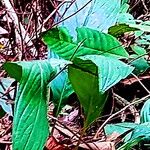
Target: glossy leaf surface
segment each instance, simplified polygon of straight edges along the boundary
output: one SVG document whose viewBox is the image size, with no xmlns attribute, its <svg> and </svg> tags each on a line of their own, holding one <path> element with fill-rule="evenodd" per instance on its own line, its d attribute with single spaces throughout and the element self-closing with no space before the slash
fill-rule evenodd
<svg viewBox="0 0 150 150">
<path fill-rule="evenodd" d="M 85 126 L 87 126 L 91 123 L 102 113 L 107 97 L 106 91 L 121 80 L 128 76 L 133 70 L 133 67 L 129 66 L 118 60 L 113 58 L 109 57 L 94 55 L 85 55 L 87 56 L 82 56 L 79 58 L 74 59 L 73 64 L 74 65 L 69 65 L 69 78 L 75 91 L 78 96 L 82 106 L 83 106 L 86 118 L 85 122 Z"/>
<path fill-rule="evenodd" d="M 48 127 L 47 112 L 47 93 L 48 91 L 47 86 L 49 82 L 54 74 L 54 72 L 50 64 L 50 62 L 46 61 L 32 61 L 34 62 L 29 62 L 5 63 L 4 66 L 5 69 L 11 76 L 16 78 L 19 82 L 19 87 L 17 95 L 15 102 L 15 108 L 13 126 L 13 149 L 16 150 L 32 150 L 30 149 L 38 150 L 42 150 L 46 141 L 47 137 L 49 133 Z"/>
<path fill-rule="evenodd" d="M 61 57 L 65 59 L 69 60 L 76 57 L 90 54 L 94 54 L 112 56 L 122 58 L 128 58 L 128 56 L 129 56 L 127 52 L 122 46 L 118 40 L 112 36 L 108 34 L 103 33 L 96 30 L 94 30 L 87 28 L 83 27 L 81 28 L 77 28 L 77 41 L 73 41 L 69 33 L 66 28 L 54 28 L 48 31 L 42 35 L 44 42 L 47 44 L 48 48 L 56 53 Z"/>
<path fill-rule="evenodd" d="M 81 56 L 80 58 L 76 58 L 74 61 L 74 64 L 77 65 L 77 66 L 89 71 L 93 74 L 96 74 L 98 77 L 99 86 L 99 90 L 103 93 L 106 91 L 121 80 L 122 79 L 126 78 L 129 74 L 133 71 L 134 67 L 127 65 L 121 61 L 111 57 L 100 56 L 96 55 L 87 55 L 85 56 Z M 96 71 L 97 68 L 97 73 Z"/>
<path fill-rule="evenodd" d="M 103 108 L 107 99 L 107 93 L 103 94 L 100 91 L 99 93 L 98 76 L 95 75 L 88 72 L 82 70 L 82 69 L 74 67 L 75 66 L 70 66 L 69 69 L 69 78 L 76 93 L 84 110 L 85 118 L 84 127 L 87 128 L 95 119 L 99 117 L 103 110 Z"/>
</svg>

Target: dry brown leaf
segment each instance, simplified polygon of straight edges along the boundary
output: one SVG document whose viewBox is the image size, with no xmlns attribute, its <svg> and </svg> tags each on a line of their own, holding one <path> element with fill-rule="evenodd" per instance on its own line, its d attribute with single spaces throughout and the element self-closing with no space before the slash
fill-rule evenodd
<svg viewBox="0 0 150 150">
<path fill-rule="evenodd" d="M 47 150 L 70 150 L 68 149 L 62 145 L 58 143 L 54 137 L 52 136 L 48 138 L 50 139 L 47 140 L 46 146 L 45 146 Z"/>
</svg>

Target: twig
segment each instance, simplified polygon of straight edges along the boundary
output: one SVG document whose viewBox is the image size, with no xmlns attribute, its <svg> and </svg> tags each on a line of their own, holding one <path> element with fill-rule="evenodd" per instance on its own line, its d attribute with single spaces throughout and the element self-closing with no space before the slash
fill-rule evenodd
<svg viewBox="0 0 150 150">
<path fill-rule="evenodd" d="M 130 11 L 132 11 L 140 2 L 140 0 L 138 0 L 134 5 L 131 9 L 130 7 Z"/>
<path fill-rule="evenodd" d="M 65 1 L 61 1 L 63 2 L 59 4 L 49 16 L 45 19 L 41 25 L 37 30 L 39 32 L 46 22 L 58 11 L 58 9 L 67 1 L 63 0 Z"/>
<path fill-rule="evenodd" d="M 70 61 L 72 61 L 75 55 L 79 49 L 83 44 L 85 42 L 86 38 L 84 39 L 80 42 L 72 55 L 70 59 Z"/>
<path fill-rule="evenodd" d="M 51 81 L 55 79 L 60 73 L 62 73 L 63 70 L 64 72 L 65 68 L 66 70 L 69 64 L 72 64 L 72 61 L 74 56 L 78 50 L 82 45 L 85 41 L 87 39 L 83 39 L 79 44 L 72 55 L 71 55 L 70 59 L 70 63 L 66 64 L 55 76 L 51 79 Z"/>
<path fill-rule="evenodd" d="M 33 45 L 32 41 L 29 40 L 31 39 L 30 38 L 29 35 L 27 35 L 25 30 L 23 26 L 19 21 L 18 17 L 14 9 L 9 0 L 3 0 L 2 2 L 5 7 L 6 7 L 7 11 L 7 12 L 12 20 L 16 28 L 17 33 L 16 31 L 16 36 L 20 42 L 21 40 L 21 38 L 19 32 L 20 32 L 26 44 L 27 42 L 29 47 L 30 46 L 34 46 Z M 32 47 L 31 51 L 34 55 L 36 53 L 36 49 L 34 47 L 33 49 Z M 19 28 L 19 24 L 20 26 L 20 31 L 18 30 Z M 27 38 L 24 38 L 25 37 Z M 29 42 L 27 41 L 30 41 Z"/>
<path fill-rule="evenodd" d="M 150 51 L 137 57 L 128 62 L 127 64 L 132 64 L 130 63 L 138 59 L 144 57 L 142 56 L 149 55 L 150 53 Z"/>
<path fill-rule="evenodd" d="M 145 10 L 145 12 L 146 14 L 144 15 L 148 14 L 148 10 L 149 11 L 144 1 L 146 0 L 141 0 L 142 3 Z"/>
<path fill-rule="evenodd" d="M 91 2 L 93 1 L 91 0 L 89 0 L 86 4 L 79 9 L 74 13 L 63 19 L 54 24 L 53 24 L 51 28 L 54 27 L 64 21 L 70 18 L 75 15 L 83 9 Z"/>
<path fill-rule="evenodd" d="M 150 94 L 148 94 L 148 95 L 144 97 L 129 104 L 117 112 L 113 114 L 105 120 L 105 121 L 100 127 L 97 131 L 94 137 L 95 140 L 98 136 L 98 135 L 104 127 L 109 121 L 111 119 L 119 114 L 124 111 L 129 107 L 135 104 L 136 104 L 140 103 L 144 101 L 150 97 Z"/>
<path fill-rule="evenodd" d="M 0 143 L 3 144 L 11 144 L 13 143 L 9 141 L 5 141 L 1 139 L 0 139 Z"/>
<path fill-rule="evenodd" d="M 46 23 L 58 10 L 58 9 L 67 1 L 63 0 L 62 3 L 61 3 L 56 7 L 58 8 L 55 8 L 49 16 L 44 20 L 42 24 L 38 27 L 37 32 L 36 34 L 39 36 L 40 33 L 44 31 L 43 29 L 42 31 L 42 29 L 44 25 L 45 23 L 46 25 Z M 36 35 L 34 34 L 33 34 L 30 39 L 29 39 L 27 43 L 28 43 L 32 40 L 36 38 Z"/>
<path fill-rule="evenodd" d="M 111 110 L 109 114 L 109 116 L 112 115 L 113 112 L 115 107 L 115 100 L 113 95 L 112 100 L 112 106 Z M 113 90 L 112 88 L 112 93 L 114 93 Z"/>
<path fill-rule="evenodd" d="M 115 97 L 119 104 L 123 105 L 123 107 L 130 104 L 130 102 L 128 102 L 128 101 L 117 94 L 115 93 L 113 93 L 114 97 Z M 135 115 L 135 123 L 140 123 L 139 114 L 135 107 L 132 105 L 130 106 L 129 107 L 130 111 L 133 115 L 134 117 Z"/>
<path fill-rule="evenodd" d="M 150 93 L 150 92 L 146 87 L 140 80 L 134 73 L 131 73 L 137 80 L 140 84 L 145 90 L 149 95 Z"/>
<path fill-rule="evenodd" d="M 70 8 L 74 3 L 76 0 L 72 0 L 69 6 L 67 7 L 66 8 L 62 15 L 61 14 L 61 18 L 58 19 L 62 19 L 63 16 L 64 18 L 65 13 L 69 10 L 67 9 L 71 9 Z M 59 14 L 58 13 L 58 15 L 59 15 Z"/>
</svg>

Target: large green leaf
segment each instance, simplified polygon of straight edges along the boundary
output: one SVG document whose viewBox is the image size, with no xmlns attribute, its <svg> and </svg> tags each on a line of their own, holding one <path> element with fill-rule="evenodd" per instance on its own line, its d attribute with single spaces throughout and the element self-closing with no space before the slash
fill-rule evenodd
<svg viewBox="0 0 150 150">
<path fill-rule="evenodd" d="M 86 116 L 85 125 L 87 126 L 92 122 L 100 115 L 103 110 L 103 107 L 105 103 L 107 95 L 106 97 L 106 91 L 121 80 L 122 79 L 126 77 L 132 72 L 133 68 L 133 67 L 129 66 L 122 62 L 114 58 L 102 56 L 94 55 L 85 55 L 87 56 L 82 56 L 79 58 L 74 59 L 73 64 L 69 66 L 69 78 L 75 91 L 78 96 L 81 103 L 84 109 L 85 115 Z"/>
<path fill-rule="evenodd" d="M 11 76 L 16 78 L 19 82 L 19 87 L 16 98 L 15 103 L 14 121 L 13 124 L 13 149 L 16 150 L 32 150 L 30 149 L 38 150 L 42 150 L 46 141 L 47 137 L 49 133 L 48 127 L 47 112 L 47 93 L 48 91 L 47 86 L 49 82 L 54 74 L 54 72 L 50 64 L 51 63 L 47 61 L 43 61 L 39 60 L 41 61 L 26 62 L 22 62 L 10 63 L 8 62 L 4 64 L 4 68 Z"/>
<path fill-rule="evenodd" d="M 58 16 L 57 15 L 55 20 L 58 21 L 67 17 L 78 11 L 80 9 L 81 9 L 80 11 L 73 16 L 62 22 L 60 25 L 62 25 L 68 28 L 72 35 L 76 35 L 75 31 L 77 27 L 80 27 L 85 26 L 90 28 L 97 29 L 104 32 L 107 32 L 107 29 L 111 26 L 115 24 L 120 10 L 121 4 L 121 0 L 96 0 L 89 2 L 89 0 L 83 0 L 85 1 L 77 0 L 73 3 L 66 3 L 57 11 L 59 11 L 59 15 Z M 84 7 L 83 9 L 80 8 Z"/>
<path fill-rule="evenodd" d="M 92 74 L 74 66 L 69 66 L 69 78 L 76 93 L 77 94 L 81 104 L 83 106 L 84 110 L 85 118 L 84 127 L 86 128 L 98 117 L 99 117 L 103 110 L 103 108 L 105 104 L 107 97 L 107 93 L 103 94 L 99 92 L 98 77 L 97 75 Z"/>
<path fill-rule="evenodd" d="M 95 72 L 94 67 L 98 67 L 96 76 L 97 75 L 99 78 L 98 77 L 99 86 L 99 90 L 103 93 L 106 91 L 121 80 L 122 79 L 126 78 L 133 70 L 134 68 L 131 66 L 127 65 L 124 63 L 123 62 L 111 57 L 100 56 L 96 55 L 88 55 L 84 56 L 79 57 L 81 58 L 76 58 L 73 63 L 79 67 L 82 67 L 82 69 L 90 71 L 88 70 L 90 70 L 92 74 L 95 74 Z"/>
<path fill-rule="evenodd" d="M 118 40 L 111 36 L 111 35 L 100 32 L 96 30 L 94 30 L 87 28 L 83 27 L 81 28 L 77 28 L 77 42 L 72 41 L 72 39 L 68 32 L 66 28 L 54 28 L 48 31 L 44 34 L 43 35 L 43 39 L 49 48 L 51 50 L 55 52 L 61 57 L 65 59 L 71 59 L 74 55 L 74 58 L 80 56 L 91 54 L 108 55 L 114 56 L 117 57 L 126 58 L 128 57 L 128 53 L 126 51 L 121 45 Z M 80 46 L 78 45 L 81 44 Z"/>
<path fill-rule="evenodd" d="M 87 51 L 91 50 L 89 49 L 96 50 L 100 53 L 96 53 L 98 54 L 108 56 L 115 56 L 127 58 L 128 56 L 128 54 L 124 48 L 123 48 L 118 40 L 112 36 L 108 34 L 103 33 L 96 30 L 94 30 L 87 28 L 83 27 L 81 28 L 77 28 L 77 42 L 79 43 L 85 40 L 85 42 L 83 42 L 83 53 L 85 50 L 85 54 L 88 55 Z"/>
</svg>

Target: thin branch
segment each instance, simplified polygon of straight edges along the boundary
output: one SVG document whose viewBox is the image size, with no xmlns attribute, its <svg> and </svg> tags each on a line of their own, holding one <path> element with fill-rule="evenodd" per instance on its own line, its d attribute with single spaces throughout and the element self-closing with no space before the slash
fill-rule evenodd
<svg viewBox="0 0 150 150">
<path fill-rule="evenodd" d="M 149 95 L 150 93 L 150 92 L 147 88 L 140 80 L 134 73 L 131 73 L 137 80 L 140 84 L 145 90 Z"/>
<path fill-rule="evenodd" d="M 63 19 L 54 24 L 53 24 L 51 28 L 54 27 L 64 21 L 70 18 L 75 15 L 83 9 L 91 2 L 93 1 L 91 0 L 89 0 L 86 4 L 79 9 L 74 13 Z"/>
<path fill-rule="evenodd" d="M 145 0 L 141 0 L 142 3 L 145 10 L 145 12 L 146 14 L 144 15 L 148 14 L 149 11 L 145 3 Z"/>
<path fill-rule="evenodd" d="M 7 12 L 12 20 L 16 28 L 16 32 L 17 30 L 16 35 L 16 36 L 19 41 L 17 42 L 21 41 L 21 37 L 20 36 L 22 35 L 23 40 L 24 38 L 25 43 L 28 43 L 28 46 L 33 46 L 33 45 L 32 41 L 31 41 L 29 36 L 26 32 L 23 26 L 19 21 L 18 17 L 14 9 L 9 0 L 3 0 L 2 2 L 5 7 L 6 7 L 7 11 Z M 34 48 L 31 49 L 32 53 L 36 54 L 34 53 L 36 53 L 36 49 Z M 19 29 L 19 25 L 20 27 L 20 32 Z M 21 35 L 20 34 L 21 32 Z"/>
<path fill-rule="evenodd" d="M 142 58 L 142 57 L 150 54 L 150 51 L 137 57 L 128 62 L 127 64 L 132 64 L 130 63 L 140 58 Z"/>
<path fill-rule="evenodd" d="M 117 94 L 115 93 L 113 93 L 114 96 L 119 104 L 121 104 L 123 107 L 130 104 L 130 102 L 125 99 Z M 135 123 L 140 123 L 140 119 L 139 114 L 135 107 L 133 105 L 129 107 L 130 112 L 134 115 L 132 116 L 135 116 Z"/>
</svg>

